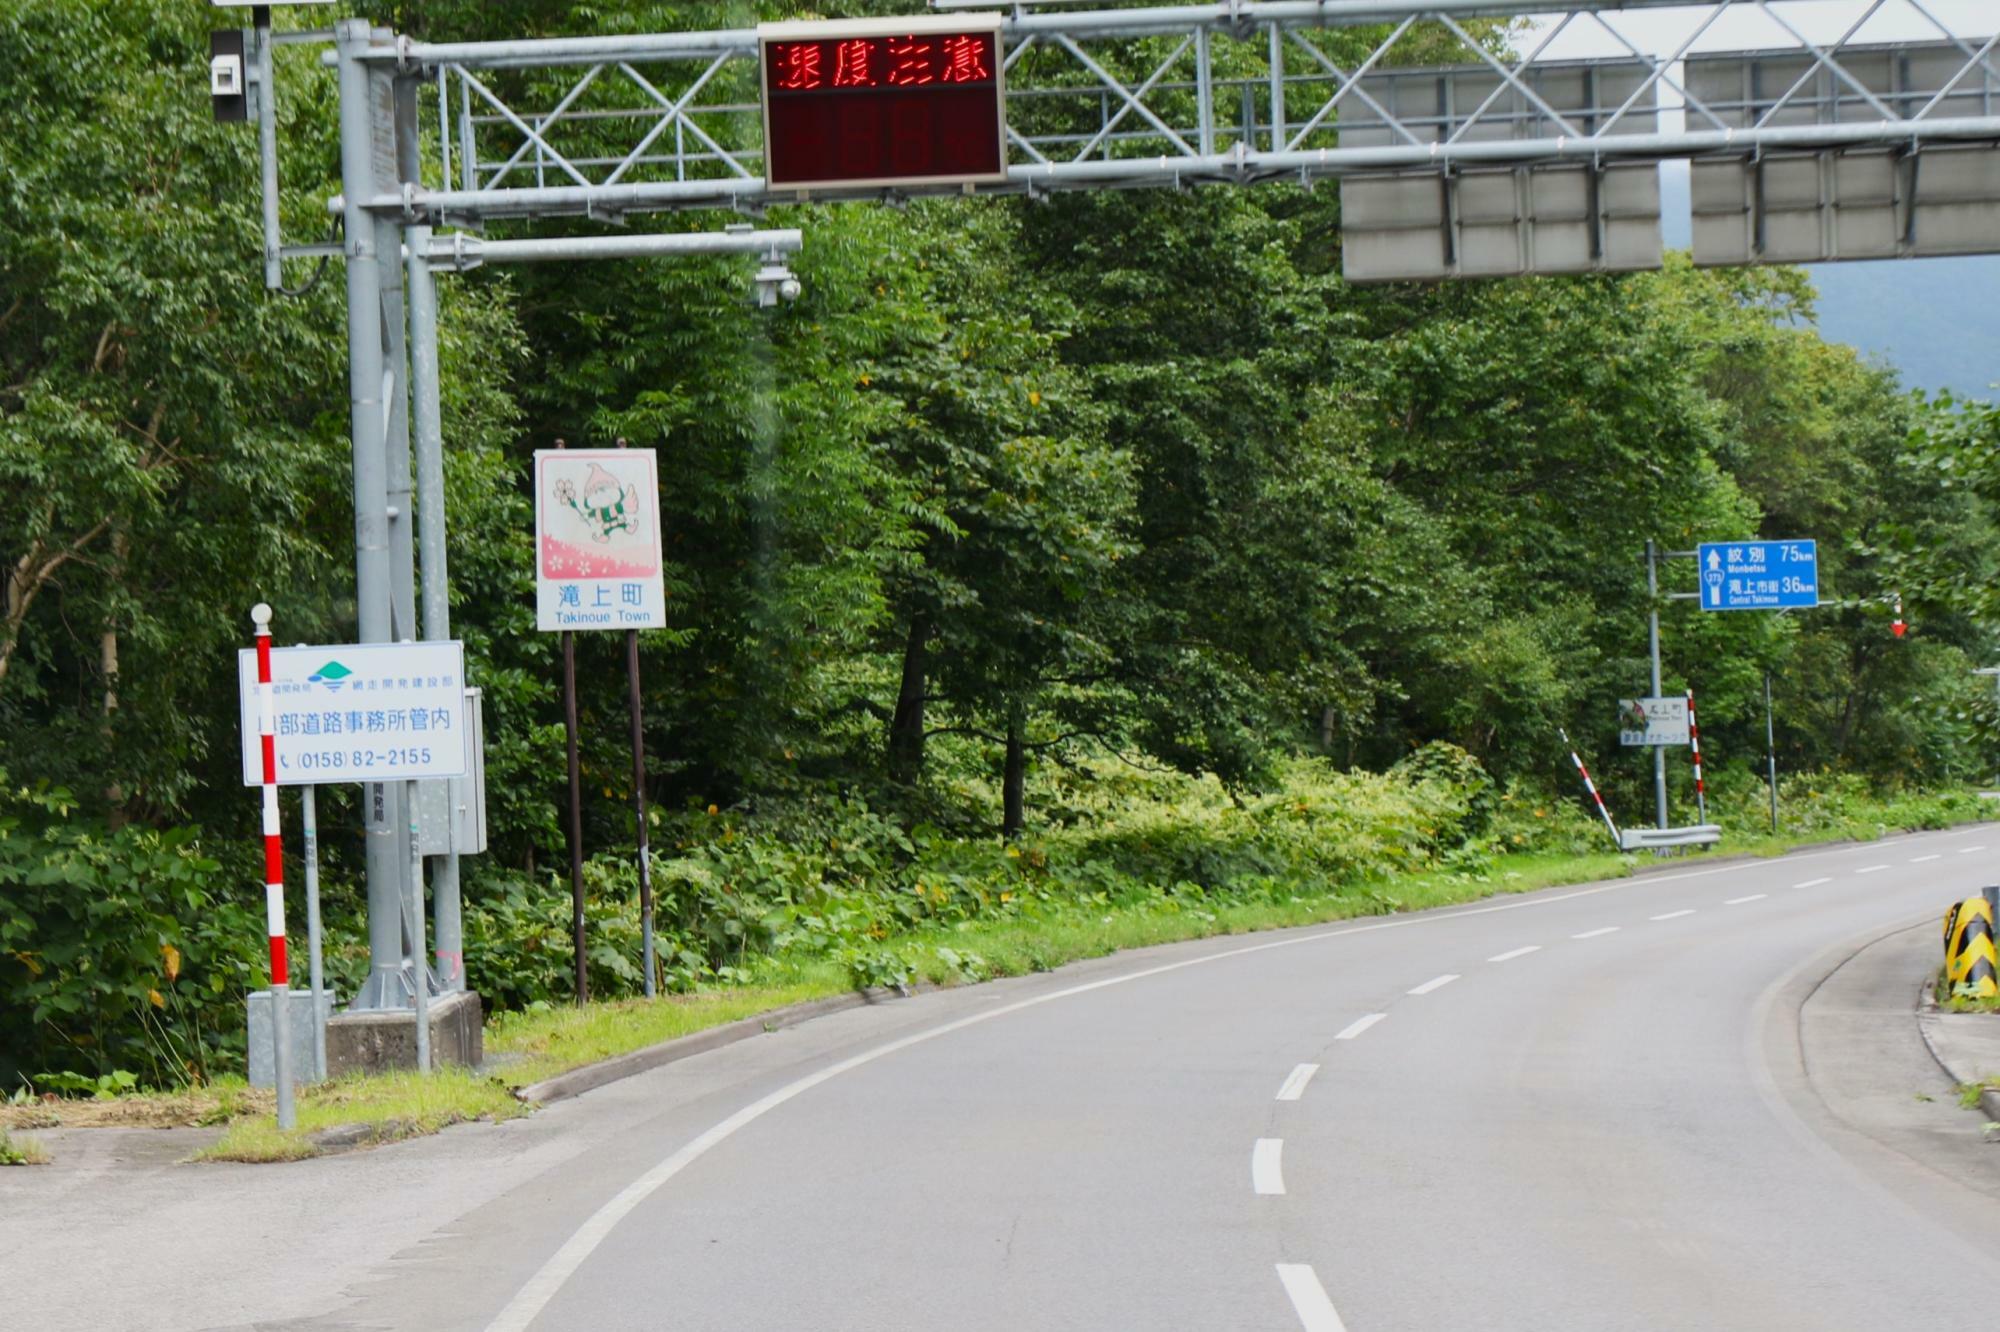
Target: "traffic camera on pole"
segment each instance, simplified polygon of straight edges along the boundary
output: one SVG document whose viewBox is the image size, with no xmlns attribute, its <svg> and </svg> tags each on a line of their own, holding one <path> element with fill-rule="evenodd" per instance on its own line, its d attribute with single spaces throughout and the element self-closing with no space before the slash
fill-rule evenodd
<svg viewBox="0 0 2000 1332">
<path fill-rule="evenodd" d="M 215 121 L 222 123 L 242 122 L 249 118 L 248 88 L 253 79 L 251 66 L 247 63 L 249 47 L 248 34 L 242 28 L 212 31 L 210 39 L 209 85 Z M 255 30 L 267 40 L 270 27 L 270 9 L 275 5 L 331 4 L 334 0 L 210 0 L 214 7 L 225 9 L 252 9 Z"/>
</svg>

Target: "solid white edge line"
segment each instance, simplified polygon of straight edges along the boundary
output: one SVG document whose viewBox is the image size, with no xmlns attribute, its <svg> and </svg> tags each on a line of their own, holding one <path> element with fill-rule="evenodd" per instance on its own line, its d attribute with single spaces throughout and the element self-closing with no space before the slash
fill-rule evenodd
<svg viewBox="0 0 2000 1332">
<path fill-rule="evenodd" d="M 1386 1013 L 1378 1013 L 1366 1015 L 1352 1022 L 1335 1036 L 1336 1040 L 1353 1040 L 1386 1017 Z"/>
<path fill-rule="evenodd" d="M 1657 922 L 1671 920 L 1695 914 L 1695 909 L 1683 909 L 1650 917 L 1649 920 Z"/>
<path fill-rule="evenodd" d="M 1408 991 L 1407 995 L 1416 996 L 1427 995 L 1460 978 L 1460 974 L 1443 974 Z"/>
<path fill-rule="evenodd" d="M 1488 958 L 1487 961 L 1493 963 L 1500 963 L 1524 956 L 1540 950 L 1541 945 L 1529 945 L 1502 953 Z"/>
<path fill-rule="evenodd" d="M 1569 936 L 1575 940 L 1583 940 L 1598 937 L 1619 931 L 1621 927 L 1610 926 L 1591 930 Z"/>
<path fill-rule="evenodd" d="M 1857 875 L 1868 874 L 1889 869 L 1891 866 L 1884 864 L 1878 864 L 1857 868 L 1852 872 Z"/>
<path fill-rule="evenodd" d="M 1277 1263 L 1276 1270 L 1305 1332 L 1346 1332 L 1345 1326 L 1310 1265 Z"/>
<path fill-rule="evenodd" d="M 1699 870 L 1628 877 L 1570 891 L 1475 907 L 1316 931 L 1220 951 L 1060 989 L 985 1010 L 876 1046 L 784 1085 L 726 1118 L 679 1148 L 602 1205 L 542 1264 L 488 1325 L 489 1332 L 523 1332 L 625 1216 L 687 1167 L 744 1128 L 785 1103 L 835 1077 L 916 1045 L 1050 1002 L 1185 969 L 1267 951 L 1362 934 L 1532 908 L 1633 888 L 1761 868 L 1764 862 L 1737 862 Z M 1789 857 L 1801 862 L 1852 852 L 1850 847 Z M 1873 845 L 1895 845 L 1910 838 L 1890 838 Z"/>
<path fill-rule="evenodd" d="M 1254 1142 L 1251 1167 L 1254 1193 L 1269 1196 L 1284 1195 L 1285 1191 L 1281 1169 L 1282 1139 L 1260 1138 Z"/>
<path fill-rule="evenodd" d="M 1912 858 L 1909 863 L 1914 864 L 1921 863 L 1925 863 L 1941 859 L 1941 853 L 1936 853 Z"/>
<path fill-rule="evenodd" d="M 1830 877 L 1821 877 L 1799 882 L 1791 886 L 1797 889 L 1809 888 L 1829 883 L 1833 881 Z"/>
<path fill-rule="evenodd" d="M 1275 1098 L 1280 1101 L 1296 1101 L 1300 1099 L 1307 1084 L 1318 1070 L 1320 1066 L 1314 1063 L 1301 1063 L 1295 1067 L 1282 1084 Z"/>
<path fill-rule="evenodd" d="M 1769 894 L 1761 893 L 1725 900 L 1724 905 L 1730 906 L 1739 905 L 1766 899 Z"/>
</svg>

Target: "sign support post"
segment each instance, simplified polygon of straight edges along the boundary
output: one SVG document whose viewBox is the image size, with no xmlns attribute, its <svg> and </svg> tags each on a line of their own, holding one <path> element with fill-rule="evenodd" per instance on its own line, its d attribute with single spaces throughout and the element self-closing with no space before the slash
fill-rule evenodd
<svg viewBox="0 0 2000 1332">
<path fill-rule="evenodd" d="M 418 824 L 419 815 L 418 782 L 410 779 L 404 786 L 410 853 L 409 901 L 410 949 L 414 972 L 412 979 L 416 1063 L 420 1076 L 428 1076 L 432 1070 L 428 1021 L 430 980 L 428 973 L 421 845 Z"/>
<path fill-rule="evenodd" d="M 309 938 L 309 971 L 313 1008 L 314 1054 L 313 1076 L 317 1082 L 327 1077 L 324 976 L 318 873 L 318 841 L 316 811 L 316 785 L 308 784 L 301 788 L 304 868 Z"/>
<path fill-rule="evenodd" d="M 559 636 L 563 673 L 563 689 L 568 787 L 568 845 L 570 865 L 575 1004 L 580 1008 L 588 1003 L 585 902 L 582 878 L 582 832 L 581 828 L 579 730 L 573 631 L 563 630 Z M 556 448 L 566 448 L 566 440 L 556 439 Z"/>
<path fill-rule="evenodd" d="M 642 700 L 638 630 L 626 631 L 626 643 L 633 770 L 633 791 L 641 904 L 642 948 L 644 975 L 643 993 L 648 999 L 656 997 L 654 914 L 654 897 L 651 879 L 648 816 L 645 777 Z"/>
<path fill-rule="evenodd" d="M 1764 680 L 1767 732 L 1767 774 L 1770 816 L 1770 828 L 1773 835 L 1778 832 L 1779 824 L 1777 780 L 1772 699 L 1772 675 L 1767 671 Z"/>
<path fill-rule="evenodd" d="M 1652 697 L 1662 696 L 1662 665 L 1661 661 L 1658 568 L 1659 553 L 1657 543 L 1649 538 L 1646 543 L 1646 552 L 1649 606 L 1649 643 Z M 1653 746 L 1657 825 L 1663 831 L 1670 828 L 1665 756 L 1665 747 Z"/>
<path fill-rule="evenodd" d="M 638 629 L 626 630 L 626 654 L 628 678 L 634 801 L 642 934 L 643 995 L 649 999 L 656 997 L 656 952 L 654 928 L 655 907 L 650 862 L 648 809 L 645 781 L 642 692 Z M 621 437 L 616 441 L 619 448 L 626 448 L 628 441 Z"/>
</svg>

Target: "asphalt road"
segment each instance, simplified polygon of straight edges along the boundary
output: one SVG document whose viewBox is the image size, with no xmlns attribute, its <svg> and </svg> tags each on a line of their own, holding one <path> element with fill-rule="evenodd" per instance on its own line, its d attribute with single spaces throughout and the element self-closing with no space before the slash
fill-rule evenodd
<svg viewBox="0 0 2000 1332">
<path fill-rule="evenodd" d="M 1151 950 L 1035 977 L 838 1014 L 618 1083 L 524 1121 L 280 1171 L 168 1171 L 133 1186 L 176 1193 L 186 1280 L 214 1261 L 221 1186 L 270 1265 L 194 1291 L 152 1326 L 797 1329 L 1577 1329 L 1897 1330 L 1980 1321 L 2000 1280 L 2000 1160 L 1918 1045 L 1909 1009 L 1945 903 L 1991 878 L 2000 829 L 1978 828 L 1760 861 L 1703 866 L 1414 916 Z M 284 1192 L 313 1196 L 312 1222 L 285 1206 Z M 10 1238 L 0 1184 L 0 1246 Z"/>
</svg>

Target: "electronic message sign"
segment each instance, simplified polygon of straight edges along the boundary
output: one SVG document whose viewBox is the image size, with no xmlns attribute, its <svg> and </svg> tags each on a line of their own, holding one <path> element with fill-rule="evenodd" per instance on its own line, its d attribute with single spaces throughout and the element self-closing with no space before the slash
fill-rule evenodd
<svg viewBox="0 0 2000 1332">
<path fill-rule="evenodd" d="M 766 24 L 759 27 L 765 119 L 765 170 L 768 187 L 806 192 L 941 183 L 999 183 L 1005 180 L 1003 92 L 998 18 L 991 15 L 905 17 L 900 19 Z"/>
</svg>

